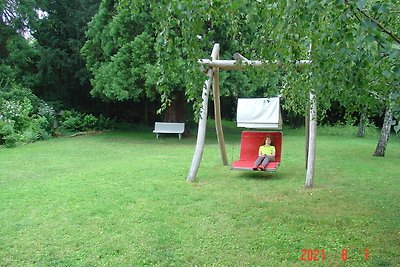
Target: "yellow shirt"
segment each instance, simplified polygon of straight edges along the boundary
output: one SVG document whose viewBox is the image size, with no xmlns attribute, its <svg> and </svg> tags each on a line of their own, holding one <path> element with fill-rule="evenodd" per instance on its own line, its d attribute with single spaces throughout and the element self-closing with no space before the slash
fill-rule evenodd
<svg viewBox="0 0 400 267">
<path fill-rule="evenodd" d="M 259 154 L 264 155 L 262 156 L 267 155 L 273 155 L 275 152 L 275 147 L 273 146 L 265 146 L 263 145 L 259 147 Z"/>
</svg>

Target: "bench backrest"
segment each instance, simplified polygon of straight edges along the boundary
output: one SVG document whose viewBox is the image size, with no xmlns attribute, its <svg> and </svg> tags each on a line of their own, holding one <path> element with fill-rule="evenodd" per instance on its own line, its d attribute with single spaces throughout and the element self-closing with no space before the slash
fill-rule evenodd
<svg viewBox="0 0 400 267">
<path fill-rule="evenodd" d="M 154 132 L 158 132 L 177 133 L 183 133 L 185 128 L 185 123 L 178 123 L 160 122 L 155 122 L 155 127 Z"/>
</svg>

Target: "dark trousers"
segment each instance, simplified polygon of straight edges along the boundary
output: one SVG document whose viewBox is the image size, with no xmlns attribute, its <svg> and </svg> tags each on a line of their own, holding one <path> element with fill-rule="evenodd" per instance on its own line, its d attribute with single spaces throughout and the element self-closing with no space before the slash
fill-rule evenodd
<svg viewBox="0 0 400 267">
<path fill-rule="evenodd" d="M 269 161 L 274 161 L 274 157 L 272 156 L 259 156 L 255 162 L 254 165 L 255 166 L 263 165 L 261 166 L 266 167 L 268 165 Z"/>
</svg>

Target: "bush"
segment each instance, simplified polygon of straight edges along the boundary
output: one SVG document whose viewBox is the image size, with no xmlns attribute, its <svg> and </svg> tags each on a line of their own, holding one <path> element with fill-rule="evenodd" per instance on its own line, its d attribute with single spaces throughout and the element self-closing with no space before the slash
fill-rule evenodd
<svg viewBox="0 0 400 267">
<path fill-rule="evenodd" d="M 0 116 L 0 145 L 5 145 L 6 147 L 10 147 L 14 146 L 18 143 L 19 137 L 15 132 L 14 130 L 14 126 L 15 122 L 14 121 L 9 119 L 5 119 L 1 114 Z"/>
<path fill-rule="evenodd" d="M 111 118 L 107 118 L 102 115 L 101 114 L 97 121 L 97 127 L 100 129 L 111 129 L 115 128 L 116 121 L 115 123 L 115 121 L 110 119 Z"/>
<path fill-rule="evenodd" d="M 25 142 L 33 142 L 37 140 L 46 140 L 50 138 L 51 138 L 51 132 L 53 132 L 53 129 L 48 130 L 45 128 L 49 127 L 49 122 L 46 117 L 41 116 L 37 116 L 33 118 L 31 118 L 29 125 L 24 131 L 22 134 L 22 141 Z"/>
<path fill-rule="evenodd" d="M 80 113 L 80 112 L 73 110 L 65 110 L 61 112 L 60 111 L 59 126 L 62 131 L 80 131 L 103 130 L 107 130 L 113 128 L 114 122 L 108 118 L 103 117 L 102 115 L 98 118 L 91 114 Z"/>
<path fill-rule="evenodd" d="M 65 110 L 60 112 L 59 125 L 59 126 L 62 130 L 73 131 L 81 131 L 82 129 L 82 117 L 80 113 L 76 111 L 72 110 Z"/>
<path fill-rule="evenodd" d="M 89 130 L 99 129 L 96 126 L 98 121 L 96 117 L 95 116 L 91 114 L 88 114 L 83 116 L 83 128 Z"/>
<path fill-rule="evenodd" d="M 39 103 L 38 114 L 38 119 L 40 123 L 42 129 L 43 129 L 48 133 L 54 133 L 56 118 L 54 109 L 45 102 L 41 100 Z"/>
<path fill-rule="evenodd" d="M 27 89 L 17 85 L 17 84 L 8 85 L 0 89 L 0 144 L 9 147 L 15 146 L 19 143 L 32 142 L 39 140 L 48 139 L 52 134 L 54 130 L 55 113 L 53 109 L 42 100 L 41 100 L 34 95 Z"/>
</svg>

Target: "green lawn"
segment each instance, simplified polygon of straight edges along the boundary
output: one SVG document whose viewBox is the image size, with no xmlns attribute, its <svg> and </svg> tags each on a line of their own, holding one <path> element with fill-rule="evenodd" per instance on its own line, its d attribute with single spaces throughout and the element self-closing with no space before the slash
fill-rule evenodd
<svg viewBox="0 0 400 267">
<path fill-rule="evenodd" d="M 325 134 L 321 129 L 317 144 L 317 165 L 314 189 L 304 190 L 305 173 L 304 164 L 304 137 L 301 131 L 284 131 L 282 166 L 276 174 L 234 171 L 222 166 L 216 141 L 212 131 L 209 132 L 197 182 L 188 185 L 185 181 L 194 151 L 195 137 L 178 140 L 177 135 L 156 139 L 150 131 L 137 130 L 130 132 L 113 132 L 90 136 L 54 139 L 10 149 L 0 148 L 0 257 L 2 266 L 224 266 L 400 266 L 400 138 L 393 135 L 390 140 L 385 158 L 371 157 L 377 141 L 375 136 L 362 139 L 345 134 Z M 239 131 L 228 128 L 226 132 L 228 159 L 236 158 L 239 152 Z M 303 249 L 324 250 L 324 261 L 319 251 L 317 261 L 301 261 Z M 347 250 L 348 261 L 342 261 L 342 250 Z M 368 260 L 364 258 L 368 248 Z"/>
</svg>

